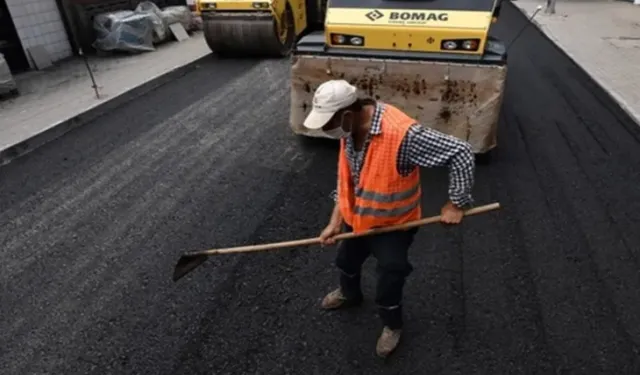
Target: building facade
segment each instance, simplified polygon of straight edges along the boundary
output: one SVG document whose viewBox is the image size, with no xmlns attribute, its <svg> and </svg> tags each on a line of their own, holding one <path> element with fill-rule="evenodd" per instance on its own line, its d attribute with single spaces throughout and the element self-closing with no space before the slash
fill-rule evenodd
<svg viewBox="0 0 640 375">
<path fill-rule="evenodd" d="M 68 33 L 65 28 L 58 0 L 0 0 L 0 29 L 0 50 L 4 55 L 12 71 L 18 72 L 36 68 L 30 56 L 29 49 L 40 45 L 44 46 L 51 60 L 55 62 L 73 55 Z"/>
</svg>

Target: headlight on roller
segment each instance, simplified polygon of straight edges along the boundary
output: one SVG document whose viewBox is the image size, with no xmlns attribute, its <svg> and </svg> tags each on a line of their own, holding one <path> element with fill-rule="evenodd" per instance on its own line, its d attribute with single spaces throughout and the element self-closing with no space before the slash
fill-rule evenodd
<svg viewBox="0 0 640 375">
<path fill-rule="evenodd" d="M 362 37 L 360 37 L 354 36 L 356 37 L 351 37 L 350 40 L 349 40 L 352 45 L 356 45 L 360 46 L 364 44 L 364 41 Z"/>
<path fill-rule="evenodd" d="M 456 51 L 477 51 L 479 47 L 480 41 L 479 39 L 456 39 L 452 40 L 441 40 L 441 49 L 445 50 Z"/>
<path fill-rule="evenodd" d="M 452 40 L 442 41 L 442 48 L 446 50 L 453 50 L 457 49 L 458 45 L 459 44 L 455 41 Z"/>
<path fill-rule="evenodd" d="M 335 45 L 354 46 L 364 46 L 365 41 L 364 37 L 356 35 L 351 35 L 331 33 L 331 43 Z"/>
<path fill-rule="evenodd" d="M 216 3 L 208 3 L 200 2 L 199 7 L 200 5 L 200 10 L 212 10 L 216 9 Z"/>
<path fill-rule="evenodd" d="M 269 3 L 267 2 L 256 2 L 252 3 L 253 8 L 258 9 L 265 9 L 269 8 Z"/>
<path fill-rule="evenodd" d="M 465 40 L 462 44 L 462 48 L 465 50 L 474 51 L 478 49 L 478 45 L 479 45 L 478 41 L 474 40 Z"/>
</svg>

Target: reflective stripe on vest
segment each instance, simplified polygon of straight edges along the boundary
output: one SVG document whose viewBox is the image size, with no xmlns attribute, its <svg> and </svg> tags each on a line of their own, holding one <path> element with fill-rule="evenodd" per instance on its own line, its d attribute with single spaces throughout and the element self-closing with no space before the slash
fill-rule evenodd
<svg viewBox="0 0 640 375">
<path fill-rule="evenodd" d="M 355 194 L 356 198 L 381 203 L 396 203 L 410 198 L 416 194 L 420 189 L 420 185 L 416 184 L 410 189 L 399 192 L 391 193 L 380 193 L 378 192 L 365 190 L 360 187 L 356 188 Z M 367 207 L 359 204 L 357 201 L 353 212 L 358 215 L 364 215 L 378 217 L 391 217 L 403 215 L 409 212 L 420 204 L 419 196 L 412 201 L 402 206 L 389 209 L 371 207 Z"/>
<path fill-rule="evenodd" d="M 356 197 L 358 198 L 375 201 L 382 203 L 390 203 L 407 199 L 411 197 L 419 191 L 421 185 L 417 184 L 410 189 L 404 191 L 392 193 L 380 193 L 372 191 L 368 191 L 363 189 L 359 187 L 356 188 L 355 193 Z"/>
<path fill-rule="evenodd" d="M 379 209 L 368 207 L 364 207 L 356 205 L 354 208 L 354 213 L 358 215 L 364 216 L 385 217 L 393 217 L 403 215 L 409 212 L 414 209 L 420 205 L 420 200 L 415 200 L 415 201 L 405 206 L 387 210 L 383 209 Z"/>
</svg>

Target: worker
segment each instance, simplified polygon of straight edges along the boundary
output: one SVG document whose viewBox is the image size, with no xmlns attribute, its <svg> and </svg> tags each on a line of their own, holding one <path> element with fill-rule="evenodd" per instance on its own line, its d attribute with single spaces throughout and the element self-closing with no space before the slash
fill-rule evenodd
<svg viewBox="0 0 640 375">
<path fill-rule="evenodd" d="M 311 111 L 303 123 L 306 128 L 320 130 L 329 137 L 340 141 L 335 207 L 328 224 L 319 236 L 323 246 L 335 244 L 334 236 L 345 231 L 359 233 L 372 228 L 405 223 L 421 218 L 421 196 L 420 167 L 449 166 L 449 199 L 441 209 L 441 222 L 448 224 L 459 224 L 466 208 L 473 203 L 471 193 L 474 180 L 475 160 L 469 144 L 456 138 L 419 125 L 415 120 L 392 105 L 368 98 L 358 98 L 356 87 L 343 80 L 329 80 L 318 87 L 314 94 Z M 321 307 L 328 309 L 360 305 L 363 298 L 360 286 L 361 267 L 371 253 L 377 260 L 377 281 L 376 302 L 383 327 L 376 346 L 376 353 L 383 358 L 395 350 L 400 340 L 403 325 L 402 296 L 405 279 L 414 270 L 408 259 L 408 250 L 417 232 L 417 228 L 343 240 L 337 250 L 336 265 L 340 272 L 339 287 L 324 297 Z"/>
</svg>

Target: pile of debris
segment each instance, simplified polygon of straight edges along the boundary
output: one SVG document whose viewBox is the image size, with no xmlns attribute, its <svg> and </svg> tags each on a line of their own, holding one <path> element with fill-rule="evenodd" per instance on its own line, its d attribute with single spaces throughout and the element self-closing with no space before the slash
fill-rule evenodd
<svg viewBox="0 0 640 375">
<path fill-rule="evenodd" d="M 155 50 L 155 45 L 166 41 L 175 38 L 173 29 L 179 24 L 187 33 L 198 28 L 197 21 L 187 6 L 169 6 L 161 9 L 151 1 L 142 1 L 133 11 L 129 10 L 102 13 L 95 16 L 93 24 L 97 37 L 92 46 L 98 50 L 105 51 L 146 52 Z"/>
</svg>

